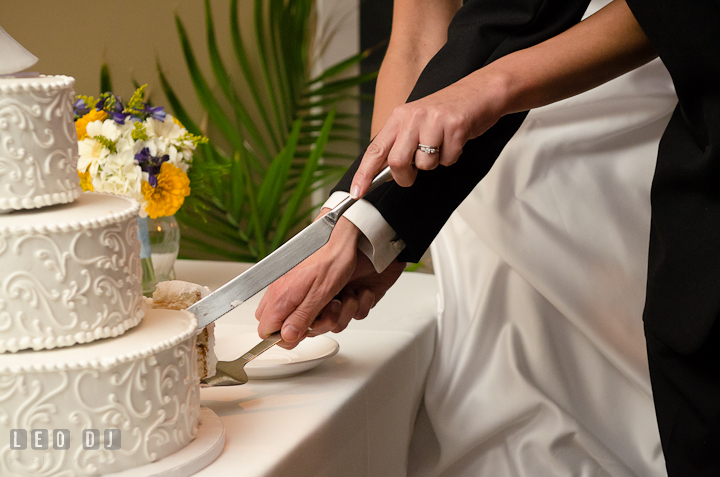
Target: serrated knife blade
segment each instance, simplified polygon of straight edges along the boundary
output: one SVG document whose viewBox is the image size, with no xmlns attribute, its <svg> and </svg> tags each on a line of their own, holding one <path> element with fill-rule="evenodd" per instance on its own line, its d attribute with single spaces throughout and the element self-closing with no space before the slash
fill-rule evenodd
<svg viewBox="0 0 720 477">
<path fill-rule="evenodd" d="M 198 330 L 203 328 L 234 309 L 268 286 L 323 246 L 329 239 L 332 231 L 338 220 L 347 209 L 358 200 L 348 197 L 325 215 L 308 226 L 283 245 L 262 260 L 240 275 L 188 308 L 187 311 L 194 313 L 198 321 Z M 374 190 L 379 185 L 392 179 L 390 168 L 386 167 L 382 172 L 375 177 L 367 192 Z"/>
</svg>

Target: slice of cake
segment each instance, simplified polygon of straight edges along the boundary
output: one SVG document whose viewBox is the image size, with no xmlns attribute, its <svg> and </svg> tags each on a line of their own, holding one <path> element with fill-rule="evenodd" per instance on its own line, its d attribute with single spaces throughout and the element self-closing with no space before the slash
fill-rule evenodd
<svg viewBox="0 0 720 477">
<path fill-rule="evenodd" d="M 159 282 L 153 296 L 152 308 L 159 308 L 177 310 L 184 310 L 212 292 L 209 288 L 193 283 L 178 280 Z M 215 324 L 211 323 L 198 334 L 197 341 L 197 366 L 200 379 L 203 380 L 216 374 L 217 357 L 214 351 L 215 340 L 213 331 Z"/>
</svg>

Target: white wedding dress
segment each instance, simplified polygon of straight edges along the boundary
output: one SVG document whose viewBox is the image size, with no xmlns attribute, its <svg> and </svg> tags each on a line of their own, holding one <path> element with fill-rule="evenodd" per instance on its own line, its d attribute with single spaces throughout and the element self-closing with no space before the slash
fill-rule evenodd
<svg viewBox="0 0 720 477">
<path fill-rule="evenodd" d="M 669 75 L 659 59 L 645 66 L 585 94 L 531 112 L 491 171 L 453 215 L 432 246 L 433 263 L 440 282 L 438 338 L 423 403 L 410 447 L 408 474 L 414 476 L 562 477 L 567 476 L 666 476 L 654 412 L 642 326 L 650 221 L 650 191 L 659 140 L 677 101 Z M 603 2 L 593 2 L 589 11 L 595 11 Z"/>
</svg>

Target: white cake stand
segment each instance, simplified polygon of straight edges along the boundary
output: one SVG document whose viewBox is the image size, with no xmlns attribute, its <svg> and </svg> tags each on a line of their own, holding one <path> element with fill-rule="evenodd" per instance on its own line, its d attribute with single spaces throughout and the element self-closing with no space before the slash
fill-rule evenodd
<svg viewBox="0 0 720 477">
<path fill-rule="evenodd" d="M 110 477 L 188 477 L 198 472 L 214 462 L 223 451 L 225 440 L 225 431 L 221 420 L 212 410 L 202 407 L 201 412 L 201 421 L 196 438 L 191 443 L 181 450 L 158 461 L 143 466 L 130 469 L 117 473 L 106 475 Z"/>
</svg>

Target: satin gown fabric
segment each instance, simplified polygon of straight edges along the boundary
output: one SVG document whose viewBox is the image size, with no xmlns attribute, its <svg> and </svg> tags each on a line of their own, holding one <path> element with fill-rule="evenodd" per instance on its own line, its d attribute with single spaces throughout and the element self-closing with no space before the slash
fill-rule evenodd
<svg viewBox="0 0 720 477">
<path fill-rule="evenodd" d="M 677 102 L 669 75 L 659 59 L 585 94 L 531 112 L 488 174 L 451 217 L 431 247 L 441 290 L 436 350 L 410 450 L 408 474 L 412 476 L 574 477 L 583 476 L 666 476 L 653 404 L 641 317 L 644 305 L 650 225 L 650 192 L 660 137 Z"/>
</svg>

